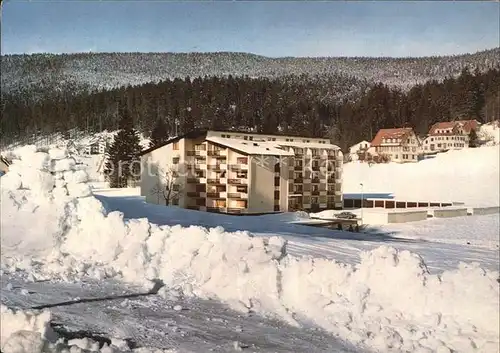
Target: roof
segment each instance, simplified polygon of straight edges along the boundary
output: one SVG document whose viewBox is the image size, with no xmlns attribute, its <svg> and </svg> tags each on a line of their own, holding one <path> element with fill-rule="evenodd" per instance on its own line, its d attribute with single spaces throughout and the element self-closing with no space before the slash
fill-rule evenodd
<svg viewBox="0 0 500 353">
<path fill-rule="evenodd" d="M 166 145 L 180 140 L 184 138 L 198 138 L 202 137 L 213 142 L 232 148 L 237 149 L 242 152 L 249 154 L 276 155 L 294 155 L 293 152 L 286 151 L 280 148 L 280 146 L 285 146 L 306 148 L 341 149 L 337 146 L 332 144 L 314 143 L 315 142 L 309 143 L 290 141 L 269 141 L 263 142 L 239 139 L 231 139 L 214 136 L 207 137 L 209 131 L 220 132 L 225 132 L 246 134 L 270 136 L 278 136 L 282 138 L 288 137 L 284 135 L 262 134 L 242 131 L 208 130 L 194 130 L 188 133 L 174 137 L 163 143 L 153 147 L 144 150 L 138 155 L 142 156 Z M 254 142 L 260 145 L 258 146 L 253 146 Z M 256 147 L 261 147 L 259 148 L 250 148 L 251 146 Z M 260 152 L 254 152 L 258 150 Z"/>
<path fill-rule="evenodd" d="M 441 133 L 435 132 L 438 130 L 451 130 L 458 126 L 462 127 L 465 133 L 469 134 L 472 129 L 477 130 L 479 123 L 477 120 L 456 120 L 458 121 L 444 122 L 438 122 L 432 125 L 429 131 L 429 135 L 445 135 L 448 133 Z"/>
<path fill-rule="evenodd" d="M 237 139 L 230 139 L 219 137 L 211 136 L 206 138 L 206 140 L 229 148 L 249 155 L 262 155 L 285 156 L 293 156 L 295 153 L 281 149 L 277 143 L 263 142 L 250 141 Z"/>
<path fill-rule="evenodd" d="M 392 128 L 390 129 L 380 129 L 371 143 L 372 146 L 380 146 L 382 142 L 383 139 L 394 138 L 398 139 L 406 136 L 410 133 L 414 133 L 412 128 Z"/>
</svg>

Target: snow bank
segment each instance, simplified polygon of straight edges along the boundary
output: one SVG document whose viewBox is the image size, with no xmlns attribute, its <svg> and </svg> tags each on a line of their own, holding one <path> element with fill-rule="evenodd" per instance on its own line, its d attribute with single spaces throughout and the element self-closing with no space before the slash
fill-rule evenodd
<svg viewBox="0 0 500 353">
<path fill-rule="evenodd" d="M 131 350 L 119 340 L 111 340 L 112 345 L 104 344 L 101 349 L 99 343 L 88 338 L 80 339 L 66 340 L 57 336 L 50 326 L 51 315 L 49 311 L 31 311 L 13 310 L 2 304 L 0 307 L 0 316 L 2 325 L 0 327 L 0 348 L 3 353 L 42 353 L 71 352 L 76 353 L 93 352 L 114 353 L 125 352 L 148 353 L 177 353 L 173 350 L 163 350 L 143 348 L 139 348 Z"/>
<path fill-rule="evenodd" d="M 439 154 L 434 158 L 421 161 L 417 163 L 397 164 L 398 163 L 378 164 L 370 166 L 366 163 L 351 162 L 343 165 L 343 187 L 345 193 L 361 193 L 360 183 L 364 183 L 363 189 L 364 193 L 393 193 L 396 199 L 421 201 L 447 201 L 464 202 L 469 206 L 499 206 L 500 188 L 498 181 L 500 160 L 500 149 L 496 146 L 485 147 L 451 151 Z"/>
<path fill-rule="evenodd" d="M 258 238 L 247 232 L 228 233 L 221 228 L 206 229 L 201 227 L 161 226 L 149 223 L 147 219 L 124 220 L 121 212 L 106 212 L 102 204 L 90 194 L 74 193 L 66 186 L 68 194 L 61 198 L 55 197 L 55 192 L 65 186 L 53 188 L 45 202 L 30 198 L 37 190 L 11 189 L 5 190 L 8 198 L 2 197 L 2 212 L 8 212 L 8 217 L 2 221 L 2 246 L 5 237 L 15 251 L 2 252 L 2 270 L 9 271 L 20 269 L 30 271 L 38 278 L 57 276 L 72 279 L 88 276 L 103 278 L 114 277 L 151 286 L 151 281 L 159 279 L 167 285 L 161 294 L 169 297 L 190 296 L 220 300 L 243 312 L 255 312 L 278 317 L 296 325 L 304 320 L 312 322 L 347 340 L 384 352 L 498 352 L 499 338 L 499 299 L 498 272 L 486 271 L 473 264 L 464 264 L 455 270 L 436 275 L 430 275 L 420 256 L 406 251 L 399 252 L 387 246 L 361 254 L 361 263 L 355 267 L 324 259 L 296 258 L 287 254 L 285 241 L 282 237 Z M 46 231 L 35 233 L 23 224 L 29 211 L 32 215 L 29 221 L 37 221 Z M 65 172 L 44 171 L 65 182 Z M 33 242 L 42 249 L 32 251 Z M 29 174 L 33 169 L 18 169 Z M 47 191 L 46 184 L 36 184 Z M 28 158 L 38 152 L 30 151 Z"/>
</svg>

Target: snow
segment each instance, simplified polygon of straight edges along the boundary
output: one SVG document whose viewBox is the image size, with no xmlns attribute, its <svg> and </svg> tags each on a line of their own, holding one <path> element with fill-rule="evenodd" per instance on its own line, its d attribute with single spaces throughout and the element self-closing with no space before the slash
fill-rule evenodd
<svg viewBox="0 0 500 353">
<path fill-rule="evenodd" d="M 278 143 L 263 142 L 239 140 L 240 139 L 230 139 L 213 136 L 207 136 L 207 140 L 223 146 L 226 146 L 232 149 L 253 155 L 261 155 L 284 156 L 294 156 L 293 152 L 287 151 L 280 148 Z"/>
<path fill-rule="evenodd" d="M 393 193 L 396 200 L 440 202 L 463 202 L 468 206 L 498 206 L 500 197 L 498 180 L 499 176 L 500 155 L 498 145 L 485 147 L 451 151 L 439 154 L 435 158 L 423 160 L 416 163 L 397 164 L 399 163 L 375 164 L 370 167 L 367 163 L 351 162 L 343 165 L 343 191 L 347 193 L 361 193 L 361 184 L 363 184 L 363 192 L 370 193 Z"/>
<path fill-rule="evenodd" d="M 478 138 L 483 141 L 487 141 L 488 146 L 489 145 L 499 145 L 500 143 L 500 120 L 499 122 L 498 120 L 493 122 L 484 124 L 480 126 L 480 128 L 478 132 Z"/>
<path fill-rule="evenodd" d="M 58 163 L 72 158 L 53 160 L 34 148 L 25 148 L 13 163 L 17 167 L 6 174 L 17 173 L 22 179 L 22 188 L 1 184 L 2 232 L 2 272 L 10 276 L 20 271 L 28 273 L 37 280 L 58 278 L 65 281 L 83 280 L 88 277 L 103 282 L 115 279 L 142 286 L 150 290 L 154 282 L 160 281 L 165 285 L 162 294 L 165 298 L 181 297 L 222 302 L 243 315 L 254 313 L 277 319 L 296 327 L 318 326 L 336 336 L 364 349 L 373 349 L 380 352 L 497 352 L 500 332 L 498 270 L 473 262 L 456 265 L 432 274 L 422 256 L 404 249 L 378 243 L 375 236 L 372 241 L 346 240 L 337 239 L 357 248 L 358 261 L 344 263 L 326 256 L 316 257 L 295 256 L 287 251 L 290 243 L 300 247 L 301 241 L 270 233 L 265 236 L 257 236 L 247 231 L 228 231 L 219 226 L 211 228 L 151 223 L 155 213 L 144 214 L 147 218 L 126 217 L 121 211 L 111 211 L 112 197 L 94 197 L 85 178 L 65 179 L 66 174 L 73 176 L 76 166 L 71 163 Z M 163 210 L 159 217 L 173 221 L 176 213 L 186 222 L 199 223 L 207 216 L 195 211 L 149 208 L 141 202 L 138 206 L 128 199 L 136 215 L 145 210 Z M 301 229 L 306 233 L 319 235 L 319 231 L 296 225 L 284 227 L 281 223 L 288 217 L 292 220 L 305 215 L 280 216 L 281 220 L 268 216 L 240 221 L 232 217 L 233 227 L 240 228 L 245 221 L 261 228 L 278 224 L 285 229 Z M 444 244 L 462 256 L 469 248 Z M 56 172 L 58 180 L 64 180 L 67 184 L 54 189 Z M 302 246 L 314 246 L 314 239 L 302 239 Z M 185 311 L 181 302 L 172 306 L 179 314 Z M 66 190 L 68 194 L 55 198 L 54 190 Z M 221 224 L 226 218 L 211 215 L 212 221 Z M 27 166 L 48 158 L 51 163 L 37 163 L 38 169 Z M 342 238 L 343 232 L 329 232 Z M 8 336 L 22 335 L 17 331 Z M 24 180 L 34 181 L 24 186 Z"/>
<path fill-rule="evenodd" d="M 2 304 L 0 310 L 2 322 L 1 328 L 0 345 L 2 352 L 9 353 L 43 352 L 52 353 L 68 351 L 77 353 L 90 352 L 117 353 L 122 352 L 153 353 L 175 353 L 178 351 L 172 350 L 144 349 L 130 349 L 125 341 L 116 338 L 111 341 L 111 345 L 106 344 L 101 348 L 99 343 L 89 338 L 65 340 L 59 338 L 55 332 L 50 328 L 51 313 L 46 310 L 41 311 L 33 310 L 13 310 Z"/>
</svg>

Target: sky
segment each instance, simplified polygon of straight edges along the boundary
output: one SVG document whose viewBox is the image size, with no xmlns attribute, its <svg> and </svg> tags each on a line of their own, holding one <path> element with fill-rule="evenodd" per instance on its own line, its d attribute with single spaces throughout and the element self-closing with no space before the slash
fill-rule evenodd
<svg viewBox="0 0 500 353">
<path fill-rule="evenodd" d="M 333 2 L 307 1 L 192 1 L 186 2 L 162 1 L 73 1 L 32 1 L 4 0 L 2 8 L 1 54 L 50 52 L 55 53 L 96 52 L 204 52 L 227 51 L 246 52 L 272 57 L 295 56 L 385 56 L 398 57 L 460 54 L 500 47 L 500 2 L 430 1 L 405 2 L 401 1 L 337 1 Z"/>
</svg>

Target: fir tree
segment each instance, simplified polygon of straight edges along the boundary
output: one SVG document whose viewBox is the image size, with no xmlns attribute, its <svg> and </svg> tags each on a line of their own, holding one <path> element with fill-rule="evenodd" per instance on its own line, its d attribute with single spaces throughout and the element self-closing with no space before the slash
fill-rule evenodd
<svg viewBox="0 0 500 353">
<path fill-rule="evenodd" d="M 141 152 L 140 139 L 137 131 L 134 129 L 133 120 L 125 109 L 121 115 L 120 128 L 113 141 L 107 153 L 107 161 L 105 167 L 105 174 L 112 188 L 118 188 L 127 187 L 129 181 L 138 179 L 140 171 L 140 166 L 139 153 Z"/>
<path fill-rule="evenodd" d="M 156 122 L 156 123 L 151 133 L 150 143 L 150 147 L 153 147 L 158 146 L 165 142 L 169 139 L 168 128 L 167 124 L 165 122 L 162 118 L 159 118 Z"/>
<path fill-rule="evenodd" d="M 469 134 L 469 147 L 477 147 L 478 143 L 478 137 L 475 129 L 471 129 L 471 130 Z"/>
</svg>

